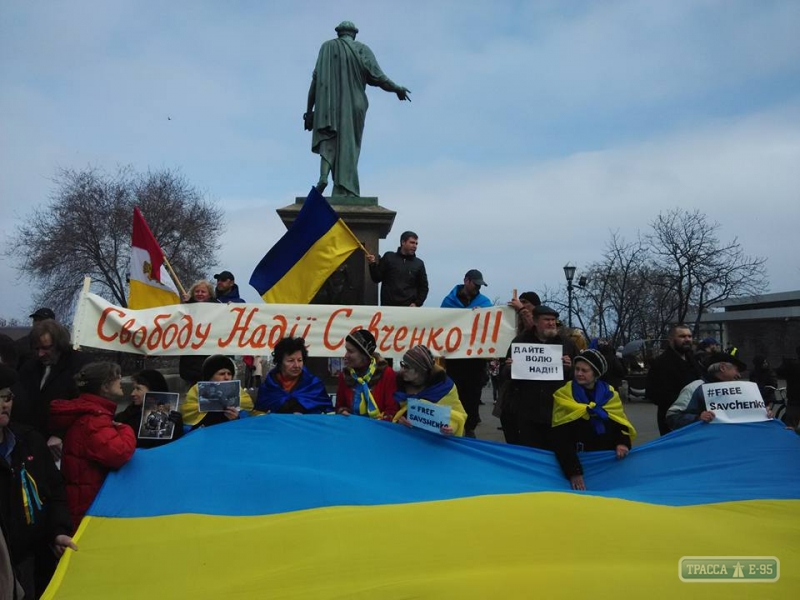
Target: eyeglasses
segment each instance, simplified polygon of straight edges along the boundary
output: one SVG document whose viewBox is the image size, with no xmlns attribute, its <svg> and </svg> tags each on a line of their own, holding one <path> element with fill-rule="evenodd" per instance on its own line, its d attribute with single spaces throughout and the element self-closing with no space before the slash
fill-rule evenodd
<svg viewBox="0 0 800 600">
<path fill-rule="evenodd" d="M 10 402 L 14 400 L 15 396 L 13 393 L 10 392 L 7 394 L 0 395 L 0 402 Z"/>
</svg>

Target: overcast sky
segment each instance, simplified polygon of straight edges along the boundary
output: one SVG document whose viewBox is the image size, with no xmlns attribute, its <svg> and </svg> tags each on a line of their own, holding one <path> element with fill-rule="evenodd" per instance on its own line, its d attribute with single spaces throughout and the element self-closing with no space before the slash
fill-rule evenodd
<svg viewBox="0 0 800 600">
<path fill-rule="evenodd" d="M 395 250 L 401 231 L 411 228 L 420 234 L 419 256 L 425 260 L 431 284 L 428 306 L 436 306 L 470 267 L 483 270 L 489 297 L 510 297 L 511 291 L 564 286 L 562 266 L 569 261 L 581 268 L 599 257 L 612 229 L 631 239 L 661 212 L 676 207 L 701 210 L 720 224 L 723 240 L 738 237 L 747 253 L 766 257 L 771 292 L 800 289 L 799 231 L 800 217 L 800 1 L 544 1 L 324 2 L 272 1 L 53 1 L 5 0 L 0 3 L 0 234 L 4 238 L 33 207 L 47 202 L 56 168 L 176 168 L 224 208 L 228 223 L 217 268 L 232 270 L 246 299 L 261 301 L 247 282 L 256 263 L 285 230 L 275 211 L 305 194 L 318 176 L 318 157 L 310 152 L 310 134 L 301 126 L 308 87 L 319 46 L 342 20 L 354 21 L 388 77 L 412 90 L 411 104 L 372 87 L 359 171 L 362 194 L 397 212 L 394 228 L 379 250 Z M 6 257 L 0 257 L 0 317 L 26 317 L 31 308 L 32 281 Z"/>
</svg>

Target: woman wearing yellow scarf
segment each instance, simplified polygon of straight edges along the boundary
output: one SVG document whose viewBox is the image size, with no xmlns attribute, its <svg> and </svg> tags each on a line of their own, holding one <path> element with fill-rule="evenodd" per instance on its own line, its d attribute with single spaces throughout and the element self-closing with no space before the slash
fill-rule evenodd
<svg viewBox="0 0 800 600">
<path fill-rule="evenodd" d="M 595 349 L 586 349 L 573 359 L 573 381 L 566 384 L 555 392 L 552 422 L 552 442 L 556 457 L 565 475 L 570 481 L 573 490 L 586 490 L 582 468 L 578 454 L 582 451 L 615 450 L 618 460 L 626 456 L 637 433 L 625 414 L 617 391 L 599 378 L 606 372 L 607 364 L 602 354 Z"/>
</svg>

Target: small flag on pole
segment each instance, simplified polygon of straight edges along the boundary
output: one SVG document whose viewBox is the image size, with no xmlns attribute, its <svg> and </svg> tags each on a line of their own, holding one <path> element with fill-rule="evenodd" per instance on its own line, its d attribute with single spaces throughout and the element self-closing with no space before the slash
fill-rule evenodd
<svg viewBox="0 0 800 600">
<path fill-rule="evenodd" d="M 128 302 L 128 307 L 132 309 L 142 309 L 180 303 L 180 297 L 176 286 L 164 265 L 164 254 L 137 206 L 134 210 L 130 271 L 130 290 Z"/>
<path fill-rule="evenodd" d="M 313 187 L 295 221 L 287 232 L 269 251 L 256 267 L 249 281 L 267 303 L 307 304 L 314 297 L 328 277 L 356 250 L 363 246 L 317 189 Z"/>
</svg>

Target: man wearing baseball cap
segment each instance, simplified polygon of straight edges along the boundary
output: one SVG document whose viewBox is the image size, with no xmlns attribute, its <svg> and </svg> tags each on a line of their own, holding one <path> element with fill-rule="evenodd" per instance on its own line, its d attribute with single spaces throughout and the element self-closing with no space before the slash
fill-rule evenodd
<svg viewBox="0 0 800 600">
<path fill-rule="evenodd" d="M 475 429 L 480 421 L 479 409 L 481 394 L 484 383 L 483 377 L 487 370 L 487 360 L 480 358 L 467 358 L 463 359 L 446 359 L 446 373 L 453 380 L 456 385 L 461 402 L 468 416 L 464 427 L 466 437 L 475 437 Z M 469 309 L 491 307 L 493 302 L 487 297 L 480 293 L 480 288 L 486 284 L 480 271 L 476 269 L 470 269 L 464 276 L 463 284 L 456 285 L 441 303 L 441 308 L 454 308 Z"/>
<path fill-rule="evenodd" d="M 736 356 L 738 350 L 734 349 L 731 354 L 719 352 L 712 354 L 707 360 L 706 372 L 702 379 L 691 382 L 681 390 L 676 400 L 668 410 L 666 416 L 667 424 L 674 430 L 697 421 L 710 422 L 716 417 L 713 412 L 707 410 L 703 384 L 710 383 L 738 381 L 741 377 L 741 373 L 747 370 L 747 365 Z"/>
<path fill-rule="evenodd" d="M 225 270 L 213 276 L 217 282 L 216 287 L 216 294 L 217 300 L 221 303 L 243 303 L 246 301 L 240 297 L 239 289 L 235 281 L 234 275 L 229 271 Z"/>
</svg>

